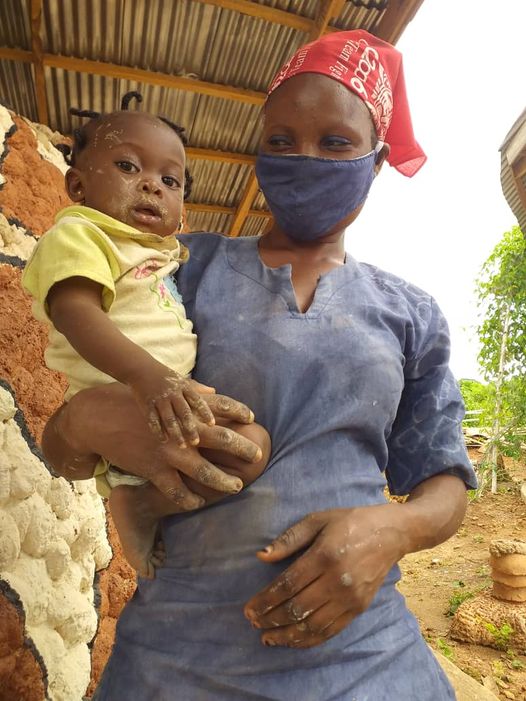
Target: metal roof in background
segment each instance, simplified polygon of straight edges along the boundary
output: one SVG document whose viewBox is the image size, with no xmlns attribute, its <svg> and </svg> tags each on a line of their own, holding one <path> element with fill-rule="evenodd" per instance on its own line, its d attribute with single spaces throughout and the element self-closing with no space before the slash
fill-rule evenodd
<svg viewBox="0 0 526 701">
<path fill-rule="evenodd" d="M 500 149 L 501 153 L 501 182 L 503 193 L 523 232 L 526 236 L 526 108 L 509 131 Z"/>
<path fill-rule="evenodd" d="M 254 186 L 252 166 L 259 138 L 259 118 L 264 92 L 276 71 L 301 45 L 330 30 L 364 28 L 394 43 L 424 0 L 0 0 L 0 101 L 31 120 L 47 123 L 51 128 L 68 135 L 81 122 L 67 113 L 71 106 L 107 112 L 118 108 L 122 94 L 137 89 L 145 96 L 140 109 L 166 116 L 185 127 L 190 141 L 189 164 L 195 183 L 188 207 L 188 223 L 193 230 L 217 230 L 234 235 L 257 235 L 269 224 L 264 199 Z"/>
</svg>

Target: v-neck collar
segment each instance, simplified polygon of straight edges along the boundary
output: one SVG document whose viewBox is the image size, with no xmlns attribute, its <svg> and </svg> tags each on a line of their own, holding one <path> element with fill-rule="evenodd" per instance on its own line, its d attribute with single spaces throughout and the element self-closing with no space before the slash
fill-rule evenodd
<svg viewBox="0 0 526 701">
<path fill-rule="evenodd" d="M 226 254 L 229 265 L 240 274 L 245 275 L 264 287 L 272 293 L 278 295 L 283 299 L 292 315 L 299 318 L 313 318 L 319 316 L 337 290 L 357 279 L 363 277 L 366 273 L 356 260 L 347 253 L 343 264 L 334 268 L 323 274 L 319 278 L 312 302 L 307 311 L 303 313 L 299 311 L 292 281 L 292 264 L 286 264 L 276 267 L 270 267 L 262 261 L 259 251 L 259 237 L 244 237 L 228 240 Z"/>
</svg>

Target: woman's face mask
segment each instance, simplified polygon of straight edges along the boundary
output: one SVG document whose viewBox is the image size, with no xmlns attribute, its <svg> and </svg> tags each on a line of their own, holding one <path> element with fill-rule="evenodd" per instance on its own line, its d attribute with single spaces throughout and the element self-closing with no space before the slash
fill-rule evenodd
<svg viewBox="0 0 526 701">
<path fill-rule="evenodd" d="M 324 236 L 339 222 L 343 220 L 365 201 L 375 176 L 375 167 L 377 156 L 383 145 L 380 141 L 374 151 L 360 157 L 349 160 L 338 160 L 299 155 L 276 155 L 262 152 L 256 158 L 256 173 L 260 187 L 276 222 L 287 235 L 298 241 L 314 241 Z"/>
</svg>

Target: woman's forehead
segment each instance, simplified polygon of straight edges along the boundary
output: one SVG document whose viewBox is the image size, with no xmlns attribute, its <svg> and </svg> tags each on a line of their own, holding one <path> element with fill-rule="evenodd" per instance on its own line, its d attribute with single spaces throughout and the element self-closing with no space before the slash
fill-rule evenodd
<svg viewBox="0 0 526 701">
<path fill-rule="evenodd" d="M 362 121 L 368 124 L 372 122 L 368 108 L 362 100 L 350 90 L 337 81 L 324 75 L 312 73 L 304 73 L 287 80 L 268 96 L 264 111 L 264 117 L 266 121 L 288 113 L 292 116 L 301 118 L 301 116 L 329 117 L 335 115 L 354 121 Z"/>
</svg>

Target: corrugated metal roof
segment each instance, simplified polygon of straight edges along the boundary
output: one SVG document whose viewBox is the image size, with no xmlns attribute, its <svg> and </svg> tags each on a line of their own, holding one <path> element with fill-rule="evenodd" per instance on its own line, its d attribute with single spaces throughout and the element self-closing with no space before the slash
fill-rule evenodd
<svg viewBox="0 0 526 701">
<path fill-rule="evenodd" d="M 505 151 L 501 152 L 501 182 L 503 193 L 524 234 L 526 235 L 526 209 L 523 204 L 519 194 L 512 170 L 508 162 Z M 521 182 L 524 192 L 526 192 L 526 176 L 521 178 Z"/>
<path fill-rule="evenodd" d="M 187 222 L 191 231 L 206 231 L 222 233 L 229 230 L 230 223 L 233 215 L 229 215 L 217 213 L 207 213 L 191 211 L 187 213 Z"/>
<path fill-rule="evenodd" d="M 33 85 L 33 79 L 32 68 L 30 64 L 10 61 L 0 61 L 0 102 L 9 108 L 20 114 L 28 117 L 33 121 L 37 120 L 37 109 L 35 95 Z"/>
<path fill-rule="evenodd" d="M 526 208 L 524 198 L 526 194 L 526 172 L 515 171 L 522 176 L 516 179 L 513 170 L 521 162 L 526 161 L 526 108 L 514 123 L 506 136 L 500 149 L 501 153 L 501 182 L 503 193 L 523 232 L 526 236 Z M 522 192 L 522 198 L 520 193 L 519 188 Z"/>
<path fill-rule="evenodd" d="M 195 0 L 43 0 L 42 39 L 44 53 L 99 61 L 263 92 L 277 70 L 308 37 L 304 31 Z M 260 106 L 176 89 L 46 66 L 44 72 L 50 127 L 67 134 L 79 124 L 78 118 L 71 117 L 67 110 L 72 106 L 106 112 L 118 108 L 121 96 L 129 90 L 139 90 L 145 97 L 140 109 L 165 116 L 186 127 L 191 145 L 198 148 L 256 154 L 258 141 Z M 196 184 L 190 201 L 235 208 L 240 203 L 250 172 L 250 166 L 192 159 L 190 164 Z M 0 99 L 18 112 L 37 122 L 38 118 L 31 64 L 0 60 Z M 0 0 L 0 46 L 31 51 L 30 0 Z M 354 0 L 347 0 L 340 14 L 332 23 L 340 29 L 362 27 L 374 32 L 384 11 L 356 6 Z M 261 5 L 314 20 L 321 3 L 315 0 L 247 0 L 246 4 Z M 227 230 L 233 215 L 193 211 L 187 216 L 191 225 L 202 229 Z M 243 233 L 259 234 L 267 224 L 261 216 L 246 219 Z M 258 195 L 252 209 L 265 209 L 263 197 Z"/>
<path fill-rule="evenodd" d="M 29 4 L 30 0 L 3 0 L 0 3 L 0 45 L 25 49 L 31 49 L 31 34 Z"/>
</svg>

